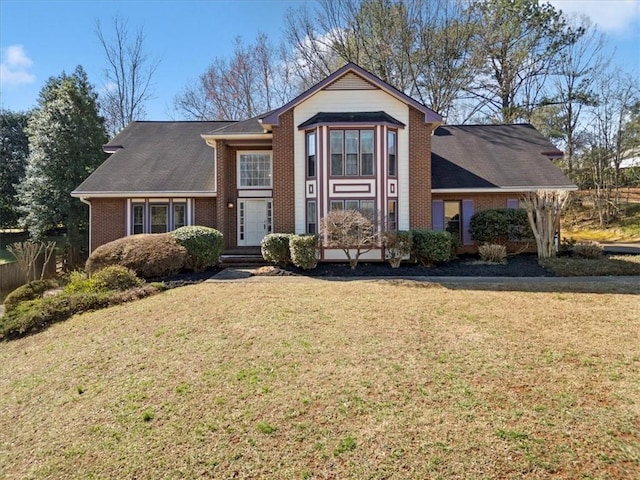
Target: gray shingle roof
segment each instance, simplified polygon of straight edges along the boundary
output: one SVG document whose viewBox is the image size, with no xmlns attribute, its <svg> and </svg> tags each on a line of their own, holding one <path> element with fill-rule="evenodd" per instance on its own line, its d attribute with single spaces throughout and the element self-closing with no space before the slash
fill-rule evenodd
<svg viewBox="0 0 640 480">
<path fill-rule="evenodd" d="M 73 195 L 136 192 L 201 192 L 214 190 L 214 150 L 206 144 L 201 135 L 218 127 L 222 127 L 232 122 L 143 122 L 131 123 L 106 145 L 105 149 L 121 146 L 73 192 Z"/>
<path fill-rule="evenodd" d="M 265 115 L 261 115 L 246 120 L 235 122 L 226 122 L 227 125 L 217 128 L 207 133 L 209 135 L 214 135 L 227 134 L 231 135 L 246 134 L 264 134 L 264 128 L 259 119 Z"/>
<path fill-rule="evenodd" d="M 569 188 L 574 187 L 559 169 L 547 157 L 562 154 L 548 140 L 533 127 L 527 124 L 495 125 L 443 126 L 436 129 L 432 138 L 432 189 L 467 189 L 507 187 L 556 187 Z"/>
<path fill-rule="evenodd" d="M 368 124 L 377 123 L 382 123 L 399 126 L 405 128 L 404 124 L 382 110 L 374 112 L 320 112 L 307 120 L 298 126 L 299 130 L 310 126 L 322 124 L 343 123 Z"/>
</svg>

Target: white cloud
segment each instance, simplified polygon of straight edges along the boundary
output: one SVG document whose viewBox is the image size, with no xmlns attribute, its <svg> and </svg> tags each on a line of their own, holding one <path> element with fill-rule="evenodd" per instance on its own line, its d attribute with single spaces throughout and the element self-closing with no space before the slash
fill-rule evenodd
<svg viewBox="0 0 640 480">
<path fill-rule="evenodd" d="M 2 60 L 0 64 L 0 84 L 3 86 L 16 86 L 35 82 L 36 76 L 29 71 L 33 64 L 33 62 L 27 55 L 22 45 L 12 45 L 2 49 Z"/>
<path fill-rule="evenodd" d="M 589 16 L 593 22 L 599 26 L 603 31 L 607 31 L 613 33 L 622 33 L 630 29 L 633 23 L 640 20 L 640 3 L 636 0 L 609 0 L 605 1 L 599 0 L 548 0 L 553 6 L 567 14 L 583 14 Z"/>
</svg>

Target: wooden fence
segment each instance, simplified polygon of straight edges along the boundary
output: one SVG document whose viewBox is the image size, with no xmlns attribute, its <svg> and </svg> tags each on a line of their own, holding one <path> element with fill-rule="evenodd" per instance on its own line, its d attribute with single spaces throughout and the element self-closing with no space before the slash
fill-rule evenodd
<svg viewBox="0 0 640 480">
<path fill-rule="evenodd" d="M 14 262 L 10 263 L 0 264 L 0 302 L 11 291 L 27 282 L 26 276 L 19 266 L 18 262 Z M 56 276 L 56 259 L 54 254 L 47 265 L 45 272 L 45 278 L 50 278 Z M 35 272 L 36 270 L 38 277 L 41 271 L 44 259 L 42 255 L 36 263 Z"/>
</svg>

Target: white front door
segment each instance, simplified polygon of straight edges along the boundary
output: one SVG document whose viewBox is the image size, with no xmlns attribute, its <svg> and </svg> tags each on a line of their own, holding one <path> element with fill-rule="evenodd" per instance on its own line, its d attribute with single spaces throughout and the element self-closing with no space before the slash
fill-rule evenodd
<svg viewBox="0 0 640 480">
<path fill-rule="evenodd" d="M 238 246 L 259 246 L 264 236 L 271 232 L 271 200 L 259 199 L 247 199 L 243 200 L 239 200 L 238 219 Z"/>
</svg>

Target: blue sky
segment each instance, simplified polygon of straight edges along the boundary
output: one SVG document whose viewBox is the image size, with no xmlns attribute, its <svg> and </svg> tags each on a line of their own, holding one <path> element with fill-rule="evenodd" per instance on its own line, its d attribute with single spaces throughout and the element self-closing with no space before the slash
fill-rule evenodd
<svg viewBox="0 0 640 480">
<path fill-rule="evenodd" d="M 96 20 L 100 20 L 105 32 L 109 32 L 111 18 L 117 14 L 127 19 L 131 30 L 144 25 L 147 53 L 161 61 L 155 77 L 154 91 L 155 98 L 147 104 L 148 119 L 160 120 L 173 118 L 172 101 L 190 79 L 198 78 L 216 56 L 226 56 L 232 51 L 234 38 L 241 35 L 248 44 L 254 40 L 258 32 L 266 32 L 275 43 L 280 41 L 284 15 L 289 8 L 298 8 L 313 0 L 139 0 L 135 1 L 43 0 L 0 0 L 0 107 L 23 111 L 36 105 L 38 93 L 48 78 L 64 71 L 72 72 L 79 63 L 85 68 L 91 82 L 99 89 L 104 88 L 102 63 L 104 55 L 94 32 Z M 587 14 L 609 38 L 611 46 L 617 50 L 612 60 L 640 77 L 640 0 L 551 0 L 552 4 L 563 11 Z"/>
</svg>

